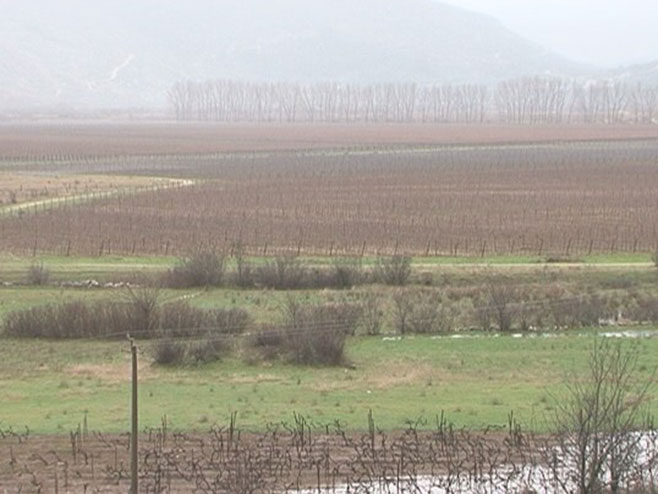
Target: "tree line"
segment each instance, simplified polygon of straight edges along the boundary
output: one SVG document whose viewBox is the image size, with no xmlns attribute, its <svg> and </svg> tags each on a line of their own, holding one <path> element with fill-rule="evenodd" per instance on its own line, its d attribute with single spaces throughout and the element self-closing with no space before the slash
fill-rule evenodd
<svg viewBox="0 0 658 494">
<path fill-rule="evenodd" d="M 611 124 L 628 123 L 645 124 L 658 122 L 658 85 L 633 84 L 616 81 L 590 81 L 583 83 L 552 76 L 535 76 L 504 81 L 493 87 L 475 84 L 424 85 L 413 83 L 396 83 L 364 85 L 335 83 L 300 84 L 296 83 L 253 83 L 230 80 L 180 81 L 174 84 L 168 92 L 169 105 L 175 119 L 181 121 L 251 122 L 367 122 L 482 123 L 492 121 L 511 124 L 548 124 L 571 123 Z"/>
</svg>

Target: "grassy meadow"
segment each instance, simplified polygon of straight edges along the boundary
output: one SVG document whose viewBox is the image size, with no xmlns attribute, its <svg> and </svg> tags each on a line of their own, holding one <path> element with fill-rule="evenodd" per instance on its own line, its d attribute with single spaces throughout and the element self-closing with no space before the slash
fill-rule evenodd
<svg viewBox="0 0 658 494">
<path fill-rule="evenodd" d="M 224 424 L 235 411 L 243 428 L 262 430 L 269 423 L 291 420 L 294 413 L 303 414 L 318 424 L 339 421 L 349 430 L 365 429 L 368 410 L 373 409 L 377 426 L 387 430 L 403 428 L 407 422 L 420 420 L 423 427 L 433 428 L 435 417 L 442 413 L 455 425 L 473 428 L 506 427 L 510 413 L 528 429 L 545 430 L 565 382 L 584 372 L 594 335 L 603 330 L 583 329 L 542 334 L 530 333 L 499 334 L 468 331 L 433 335 L 396 335 L 391 320 L 385 319 L 381 335 L 349 337 L 346 344 L 346 364 L 338 367 L 296 366 L 281 360 L 265 360 L 252 356 L 240 337 L 235 340 L 236 350 L 220 361 L 202 365 L 164 366 L 153 364 L 152 341 L 140 341 L 140 414 L 142 427 L 158 426 L 165 415 L 171 427 L 184 430 L 204 430 L 214 423 Z M 24 428 L 43 434 L 60 434 L 76 428 L 86 417 L 90 429 L 117 433 L 128 429 L 130 394 L 130 357 L 128 341 L 20 339 L 3 336 L 0 340 L 0 388 L 2 392 L 0 428 Z M 578 263 L 552 264 L 536 259 L 455 259 L 416 259 L 411 282 L 418 283 L 429 272 L 435 285 L 467 290 L 483 282 L 492 272 L 511 277 L 522 287 L 550 283 L 617 293 L 631 290 L 650 291 L 656 288 L 656 272 L 647 256 L 609 256 Z M 175 258 L 107 257 L 93 258 L 38 258 L 51 273 L 47 284 L 40 286 L 25 285 L 25 272 L 35 260 L 28 258 L 4 257 L 0 267 L 0 319 L 13 310 L 74 300 L 118 300 L 125 295 L 123 288 L 79 288 L 61 283 L 93 279 L 104 282 L 161 274 L 175 263 Z M 388 297 L 395 287 L 368 285 L 347 290 L 315 289 L 284 291 L 261 289 L 218 288 L 162 289 L 161 302 L 186 299 L 192 306 L 205 309 L 238 307 L 246 309 L 257 323 L 276 323 L 290 295 L 307 304 L 349 299 L 363 292 L 376 292 Z M 648 377 L 657 364 L 658 337 L 624 341 L 628 345 L 638 345 L 641 358 L 640 371 Z M 310 259 L 307 263 L 327 264 L 328 260 Z"/>
<path fill-rule="evenodd" d="M 215 423 L 224 425 L 232 412 L 237 412 L 241 427 L 262 431 L 268 423 L 292 420 L 293 413 L 303 414 L 316 423 L 330 423 L 337 420 L 350 430 L 365 429 L 368 410 L 373 409 L 378 427 L 390 430 L 402 428 L 409 421 L 426 419 L 425 427 L 433 427 L 435 417 L 442 412 L 455 425 L 479 429 L 506 426 L 510 411 L 527 429 L 544 430 L 549 424 L 553 407 L 565 381 L 584 371 L 593 336 L 588 332 L 553 337 L 486 336 L 465 338 L 438 337 L 357 337 L 349 340 L 347 350 L 350 366 L 331 368 L 302 368 L 282 363 L 247 363 L 235 357 L 204 366 L 177 368 L 158 367 L 150 363 L 148 342 L 141 342 L 140 414 L 142 427 L 157 427 L 165 415 L 174 429 L 203 430 Z M 130 382 L 130 357 L 127 342 L 64 342 L 5 339 L 0 350 L 0 386 L 4 393 L 0 427 L 21 429 L 25 426 L 38 433 L 65 433 L 76 428 L 86 415 L 90 429 L 112 432 L 127 430 L 129 422 Z M 641 372 L 647 377 L 655 366 L 658 338 L 626 343 L 641 345 Z"/>
</svg>

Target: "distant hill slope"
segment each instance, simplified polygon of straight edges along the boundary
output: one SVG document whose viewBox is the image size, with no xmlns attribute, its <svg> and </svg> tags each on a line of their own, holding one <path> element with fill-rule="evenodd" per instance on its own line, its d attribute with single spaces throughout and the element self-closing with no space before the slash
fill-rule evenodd
<svg viewBox="0 0 658 494">
<path fill-rule="evenodd" d="M 85 0 L 0 0 L 0 109 L 52 107 L 95 108 L 164 107 L 166 91 L 174 81 L 183 79 L 232 78 L 241 80 L 386 82 L 409 81 L 424 83 L 491 82 L 527 74 L 546 73 L 575 75 L 584 73 L 585 69 L 513 34 L 492 18 L 428 0 L 116 0 L 107 3 Z"/>
<path fill-rule="evenodd" d="M 633 83 L 639 83 L 651 85 L 658 85 L 658 60 L 657 60 L 650 63 L 634 65 L 617 69 L 611 72 L 608 77 L 622 82 Z"/>
</svg>

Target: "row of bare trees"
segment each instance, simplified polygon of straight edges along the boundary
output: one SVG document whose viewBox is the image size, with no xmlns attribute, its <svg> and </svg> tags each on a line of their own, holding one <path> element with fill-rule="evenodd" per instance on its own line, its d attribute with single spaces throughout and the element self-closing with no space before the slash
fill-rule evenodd
<svg viewBox="0 0 658 494">
<path fill-rule="evenodd" d="M 563 78 L 548 76 L 537 76 L 504 81 L 493 88 L 474 84 L 425 86 L 412 83 L 361 85 L 334 83 L 322 83 L 306 85 L 291 83 L 251 83 L 226 80 L 199 82 L 190 81 L 176 82 L 168 92 L 169 103 L 176 121 L 258 122 L 401 122 L 480 123 L 491 121 L 515 124 L 597 123 L 606 124 L 632 123 L 643 124 L 658 122 L 658 86 L 605 81 L 574 82 Z"/>
<path fill-rule="evenodd" d="M 176 120 L 220 121 L 291 122 L 403 122 L 422 121 L 471 123 L 485 121 L 488 90 L 485 86 L 471 85 L 422 87 L 416 84 L 382 84 L 365 86 L 333 83 L 306 85 L 284 83 L 270 84 L 256 84 L 222 80 L 203 82 L 178 82 L 170 89 L 168 96 Z"/>
</svg>

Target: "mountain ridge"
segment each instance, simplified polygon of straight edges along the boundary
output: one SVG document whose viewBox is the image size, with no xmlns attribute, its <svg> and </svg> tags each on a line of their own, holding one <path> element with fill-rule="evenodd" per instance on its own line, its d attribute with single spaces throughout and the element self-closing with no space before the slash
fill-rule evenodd
<svg viewBox="0 0 658 494">
<path fill-rule="evenodd" d="M 0 109 L 33 108 L 164 108 L 168 88 L 178 80 L 231 79 L 261 81 L 315 82 L 326 81 L 361 83 L 387 82 L 450 83 L 494 83 L 504 79 L 533 74 L 582 75 L 589 70 L 519 37 L 492 17 L 428 0 L 329 0 L 196 0 L 185 3 L 173 0 L 117 0 L 111 4 L 68 0 L 53 2 L 35 0 L 25 3 L 0 0 L 3 13 L 0 23 Z"/>
</svg>

